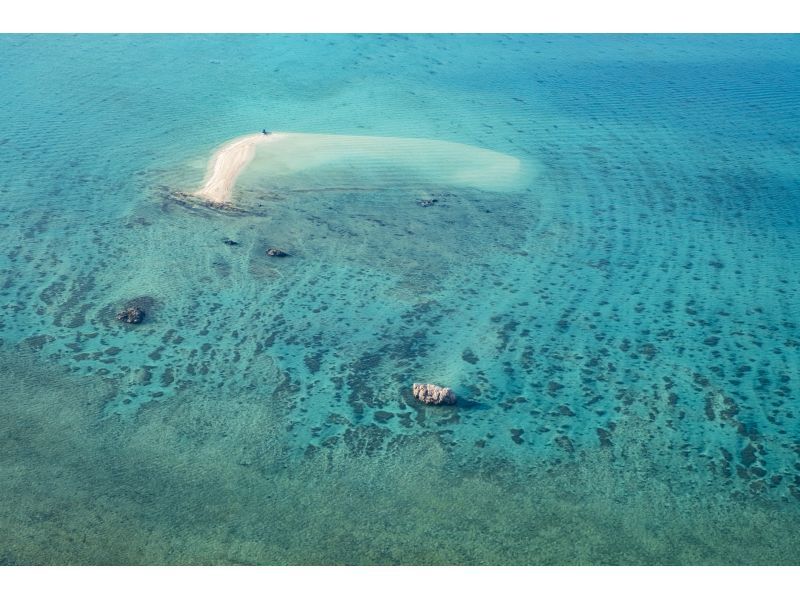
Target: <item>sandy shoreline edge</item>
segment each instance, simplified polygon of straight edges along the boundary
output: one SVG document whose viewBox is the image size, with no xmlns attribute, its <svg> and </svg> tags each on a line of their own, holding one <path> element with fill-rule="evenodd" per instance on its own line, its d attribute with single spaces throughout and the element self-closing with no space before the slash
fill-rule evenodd
<svg viewBox="0 0 800 598">
<path fill-rule="evenodd" d="M 255 154 L 256 146 L 286 137 L 286 133 L 273 133 L 267 134 L 259 133 L 239 137 L 226 143 L 215 152 L 210 160 L 204 183 L 202 187 L 192 194 L 213 204 L 226 204 L 230 203 L 233 190 L 237 179 L 241 172 L 252 160 Z"/>
</svg>

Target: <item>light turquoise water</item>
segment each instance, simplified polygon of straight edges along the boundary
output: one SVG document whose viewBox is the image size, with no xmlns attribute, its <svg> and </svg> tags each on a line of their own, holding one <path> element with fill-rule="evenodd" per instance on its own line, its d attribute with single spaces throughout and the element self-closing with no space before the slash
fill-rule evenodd
<svg viewBox="0 0 800 598">
<path fill-rule="evenodd" d="M 131 563 L 800 564 L 800 382 L 799 181 L 800 47 L 797 36 L 7 36 L 0 38 L 0 354 L 0 563 Z M 274 190 L 253 170 L 245 174 L 236 196 L 243 214 L 190 208 L 172 200 L 172 191 L 198 188 L 212 150 L 226 140 L 262 129 L 424 138 L 474 145 L 518 157 L 535 174 L 523 189 L 502 192 L 419 184 L 369 187 L 375 172 L 352 171 L 352 190 Z M 415 405 L 409 386 L 418 380 L 453 386 L 460 399 L 454 408 Z M 117 309 L 140 296 L 148 299 L 146 323 L 124 328 L 113 318 Z M 269 245 L 293 254 L 279 261 L 263 255 Z"/>
</svg>

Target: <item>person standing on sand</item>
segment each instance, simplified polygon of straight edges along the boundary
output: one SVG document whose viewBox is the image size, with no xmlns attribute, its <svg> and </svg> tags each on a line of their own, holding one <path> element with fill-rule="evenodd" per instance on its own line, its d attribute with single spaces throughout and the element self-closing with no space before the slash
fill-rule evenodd
<svg viewBox="0 0 800 598">
<path fill-rule="evenodd" d="M 265 135 L 270 135 L 271 133 L 272 132 L 267 131 L 264 129 L 262 129 L 262 133 Z"/>
</svg>

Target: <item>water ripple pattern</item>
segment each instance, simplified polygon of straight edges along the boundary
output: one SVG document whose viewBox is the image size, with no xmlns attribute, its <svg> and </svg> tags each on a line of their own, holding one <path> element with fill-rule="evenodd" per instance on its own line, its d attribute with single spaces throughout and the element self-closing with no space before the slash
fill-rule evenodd
<svg viewBox="0 0 800 598">
<path fill-rule="evenodd" d="M 136 562 L 126 547 L 107 544 L 126 521 L 148 522 L 129 535 L 150 546 L 151 562 L 344 562 L 405 562 L 408 546 L 436 542 L 419 562 L 743 562 L 800 560 L 796 539 L 775 540 L 776 554 L 757 551 L 770 518 L 749 511 L 767 504 L 777 525 L 797 518 L 800 507 L 800 130 L 800 45 L 796 36 L 11 36 L 0 37 L 0 107 L 0 350 L 8 355 L 0 369 L 6 455 L 0 534 L 0 560 L 22 563 L 81 561 Z M 355 159 L 355 151 L 295 169 L 286 154 L 262 145 L 235 185 L 236 211 L 175 200 L 176 192 L 200 189 L 209 158 L 221 143 L 262 129 L 341 137 L 427 139 L 511 157 L 527 173 L 508 186 L 489 181 L 481 163 L 419 145 Z M 457 530 L 463 523 L 414 502 L 433 488 L 471 514 L 477 491 L 496 500 L 482 534 L 433 539 L 430 529 Z M 42 487 L 34 501 L 24 480 L 45 479 L 45 464 L 63 462 L 65 472 L 92 463 L 92 486 Z M 416 513 L 416 523 L 378 548 L 372 517 L 395 508 Z M 460 400 L 455 407 L 422 406 L 410 396 L 413 381 L 452 386 Z M 205 504 L 225 505 L 240 504 L 225 534 L 202 544 Z M 33 503 L 63 504 L 66 495 L 102 501 L 109 515 L 101 525 L 75 505 L 32 515 Z M 361 523 L 337 509 L 344 487 L 375 496 Z M 47 527 L 56 517 L 60 529 L 100 526 L 85 552 Z M 516 536 L 522 513 L 536 521 L 547 512 L 555 532 Z M 176 508 L 149 480 L 170 484 L 167 470 L 186 476 Z M 147 317 L 139 326 L 118 323 L 115 312 L 132 301 L 146 305 Z M 669 519 L 668 512 L 701 518 L 699 504 L 713 494 L 729 502 L 702 521 Z M 47 437 L 85 438 L 42 457 L 33 431 Z M 173 525 L 184 544 L 159 543 L 157 531 Z M 289 506 L 268 483 L 290 498 L 315 485 L 317 493 Z M 501 476 L 542 476 L 495 491 Z M 303 522 L 306 536 L 262 522 Z M 298 504 L 317 499 L 315 515 L 301 515 Z M 603 461 L 584 478 L 566 473 Z M 266 248 L 281 247 L 290 257 L 268 258 Z M 720 538 L 685 540 L 695 529 Z M 581 512 L 592 531 L 572 529 Z M 140 498 L 111 499 L 125 487 Z"/>
</svg>

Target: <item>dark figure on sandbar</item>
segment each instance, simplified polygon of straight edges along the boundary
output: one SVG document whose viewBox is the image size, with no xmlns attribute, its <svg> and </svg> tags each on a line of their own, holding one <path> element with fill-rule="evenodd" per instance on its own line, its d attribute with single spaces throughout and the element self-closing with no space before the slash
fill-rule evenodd
<svg viewBox="0 0 800 598">
<path fill-rule="evenodd" d="M 270 135 L 271 133 L 271 132 L 264 129 L 262 129 L 262 133 L 265 135 Z"/>
</svg>

